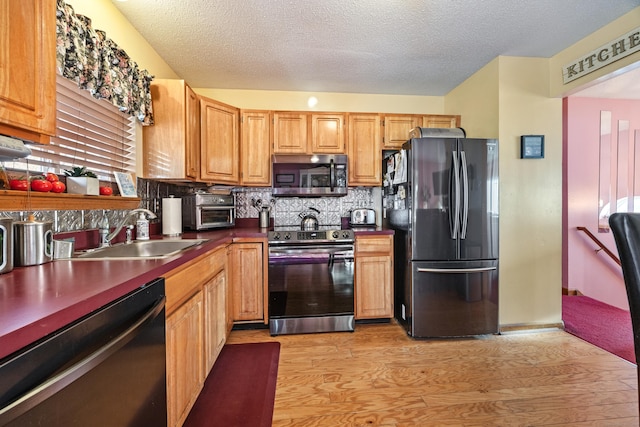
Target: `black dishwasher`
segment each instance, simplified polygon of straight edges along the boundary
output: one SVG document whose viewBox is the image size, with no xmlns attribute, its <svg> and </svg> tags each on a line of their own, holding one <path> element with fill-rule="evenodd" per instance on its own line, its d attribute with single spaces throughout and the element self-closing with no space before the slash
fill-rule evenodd
<svg viewBox="0 0 640 427">
<path fill-rule="evenodd" d="M 166 402 L 165 302 L 164 279 L 160 278 L 149 283 L 58 331 L 23 350 L 0 361 L 0 426 L 18 426 L 166 426 L 167 411 Z"/>
</svg>

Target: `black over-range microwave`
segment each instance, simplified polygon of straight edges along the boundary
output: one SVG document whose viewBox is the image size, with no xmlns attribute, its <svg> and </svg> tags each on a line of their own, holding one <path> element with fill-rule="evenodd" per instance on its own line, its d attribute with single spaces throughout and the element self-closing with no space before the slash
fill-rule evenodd
<svg viewBox="0 0 640 427">
<path fill-rule="evenodd" d="M 315 197 L 324 196 L 343 196 L 347 194 L 348 184 L 347 180 L 348 174 L 347 155 L 301 155 L 273 154 L 272 159 L 272 195 L 296 197 L 305 196 Z"/>
</svg>

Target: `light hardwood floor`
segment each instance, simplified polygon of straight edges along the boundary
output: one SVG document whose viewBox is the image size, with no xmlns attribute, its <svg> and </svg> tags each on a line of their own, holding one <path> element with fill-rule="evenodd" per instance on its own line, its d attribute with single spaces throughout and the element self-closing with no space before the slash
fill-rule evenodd
<svg viewBox="0 0 640 427">
<path fill-rule="evenodd" d="M 267 330 L 232 331 L 228 343 L 280 341 L 281 348 L 273 422 L 273 426 L 535 426 L 638 426 L 637 366 L 560 330 L 512 333 L 479 338 L 439 340 L 412 340 L 398 324 L 358 324 L 354 333 L 329 333 L 271 337 Z"/>
</svg>

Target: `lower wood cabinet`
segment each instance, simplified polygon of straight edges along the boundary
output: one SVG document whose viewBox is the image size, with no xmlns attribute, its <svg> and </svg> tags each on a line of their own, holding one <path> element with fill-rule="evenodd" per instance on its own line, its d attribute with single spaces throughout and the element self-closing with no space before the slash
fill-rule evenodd
<svg viewBox="0 0 640 427">
<path fill-rule="evenodd" d="M 266 238 L 259 241 L 251 241 L 240 239 L 231 245 L 229 261 L 230 263 L 233 306 L 233 321 L 267 321 L 265 317 L 265 299 L 266 293 L 264 289 L 266 276 Z"/>
<path fill-rule="evenodd" d="M 169 426 L 181 426 L 201 391 L 205 377 L 204 371 L 203 314 L 203 291 L 199 291 L 167 317 L 166 330 L 167 360 L 167 413 Z"/>
<path fill-rule="evenodd" d="M 356 236 L 355 251 L 355 319 L 392 318 L 394 314 L 393 299 L 393 236 L 389 235 L 378 236 L 374 235 Z"/>
<path fill-rule="evenodd" d="M 209 252 L 185 264 L 170 272 L 165 276 L 166 309 L 167 317 L 166 322 L 167 406 L 168 426 L 182 426 L 202 389 L 205 380 L 226 341 L 227 332 L 227 245 Z"/>
</svg>

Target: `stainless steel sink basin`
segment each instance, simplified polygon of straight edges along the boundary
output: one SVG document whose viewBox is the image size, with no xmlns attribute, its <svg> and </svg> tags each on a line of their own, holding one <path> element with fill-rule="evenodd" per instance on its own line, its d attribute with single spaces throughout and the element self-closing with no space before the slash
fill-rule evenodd
<svg viewBox="0 0 640 427">
<path fill-rule="evenodd" d="M 138 241 L 128 244 L 119 244 L 103 248 L 99 248 L 81 252 L 74 254 L 72 260 L 94 260 L 117 259 L 159 259 L 172 256 L 184 250 L 203 243 L 208 239 L 167 239 L 165 240 L 158 240 Z"/>
</svg>

